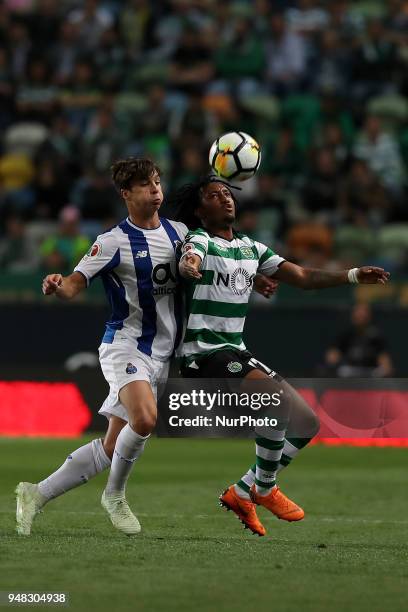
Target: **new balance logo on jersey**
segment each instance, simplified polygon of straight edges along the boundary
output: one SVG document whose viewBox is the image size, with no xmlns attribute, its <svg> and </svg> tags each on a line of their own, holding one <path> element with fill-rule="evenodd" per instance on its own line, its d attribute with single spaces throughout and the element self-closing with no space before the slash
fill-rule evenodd
<svg viewBox="0 0 408 612">
<path fill-rule="evenodd" d="M 148 256 L 148 251 L 146 250 L 140 250 L 136 252 L 135 258 L 144 258 Z"/>
</svg>

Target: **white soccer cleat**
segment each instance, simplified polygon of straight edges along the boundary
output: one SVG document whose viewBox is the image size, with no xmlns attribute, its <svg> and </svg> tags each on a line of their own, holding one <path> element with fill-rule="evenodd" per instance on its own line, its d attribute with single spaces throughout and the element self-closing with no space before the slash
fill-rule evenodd
<svg viewBox="0 0 408 612">
<path fill-rule="evenodd" d="M 102 495 L 101 502 L 102 507 L 106 510 L 114 527 L 128 536 L 138 534 L 141 530 L 141 526 L 138 520 L 131 510 L 124 496 L 123 495 L 107 496 L 104 491 Z"/>
<path fill-rule="evenodd" d="M 20 482 L 15 490 L 17 503 L 16 512 L 16 530 L 19 535 L 30 536 L 32 524 L 36 515 L 48 500 L 40 493 L 38 485 L 26 482 Z"/>
</svg>

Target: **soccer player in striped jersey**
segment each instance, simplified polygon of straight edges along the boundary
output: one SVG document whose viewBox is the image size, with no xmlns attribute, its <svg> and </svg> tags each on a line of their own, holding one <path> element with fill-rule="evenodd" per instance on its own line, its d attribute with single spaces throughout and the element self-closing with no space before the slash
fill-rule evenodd
<svg viewBox="0 0 408 612">
<path fill-rule="evenodd" d="M 290 407 L 290 422 L 282 418 L 277 427 L 269 432 L 267 436 L 256 433 L 256 463 L 233 485 L 220 496 L 220 503 L 233 511 L 252 532 L 264 536 L 265 530 L 256 513 L 256 505 L 263 506 L 279 518 L 289 521 L 302 520 L 304 511 L 282 493 L 276 483 L 277 474 L 318 431 L 318 421 L 313 412 L 295 390 L 275 372 L 257 360 L 247 351 L 242 336 L 255 273 L 260 273 L 302 289 L 320 289 L 354 282 L 367 283 L 385 283 L 390 275 L 380 268 L 370 266 L 335 272 L 303 268 L 287 261 L 262 244 L 233 230 L 235 215 L 235 200 L 230 185 L 212 175 L 197 183 L 181 188 L 174 199 L 179 209 L 178 218 L 191 228 L 183 245 L 179 269 L 182 276 L 189 281 L 186 288 L 187 327 L 182 348 L 183 359 L 182 376 L 193 378 L 242 378 L 246 380 L 269 379 L 273 391 L 282 390 Z M 285 436 L 293 422 L 297 431 L 302 430 L 302 438 Z"/>
<path fill-rule="evenodd" d="M 98 236 L 92 247 L 68 277 L 50 273 L 43 281 L 43 294 L 70 300 L 87 287 L 98 275 L 102 279 L 112 311 L 99 350 L 101 368 L 110 388 L 109 394 L 99 412 L 109 419 L 108 430 L 104 440 L 97 439 L 71 453 L 59 469 L 38 484 L 20 483 L 17 488 L 17 532 L 29 536 L 34 515 L 50 500 L 83 483 L 110 466 L 110 473 L 101 501 L 114 526 L 129 535 L 140 532 L 140 524 L 128 506 L 125 496 L 125 486 L 133 464 L 139 458 L 156 423 L 156 392 L 158 380 L 167 378 L 169 361 L 182 336 L 182 297 L 179 290 L 176 251 L 187 233 L 186 225 L 159 217 L 159 210 L 163 199 L 159 168 L 149 160 L 130 158 L 118 161 L 112 167 L 112 178 L 128 209 L 128 217 L 112 229 Z"/>
</svg>

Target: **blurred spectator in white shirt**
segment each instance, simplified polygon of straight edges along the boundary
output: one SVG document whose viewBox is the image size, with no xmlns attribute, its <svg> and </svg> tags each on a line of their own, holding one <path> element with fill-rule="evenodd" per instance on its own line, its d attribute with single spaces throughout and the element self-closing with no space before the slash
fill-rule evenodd
<svg viewBox="0 0 408 612">
<path fill-rule="evenodd" d="M 297 90 L 300 86 L 306 70 L 306 45 L 304 39 L 298 34 L 289 30 L 282 15 L 278 13 L 273 15 L 270 20 L 270 33 L 267 39 L 266 46 L 267 63 L 266 77 L 272 91 L 279 93 L 289 93 Z"/>
<path fill-rule="evenodd" d="M 327 26 L 329 22 L 329 17 L 327 11 L 319 5 L 320 3 L 313 0 L 299 0 L 296 7 L 289 8 L 286 13 L 286 17 L 291 30 L 299 33 L 312 34 L 324 30 Z"/>
<path fill-rule="evenodd" d="M 82 47 L 86 49 L 91 50 L 97 47 L 101 36 L 105 30 L 112 26 L 114 22 L 113 16 L 110 11 L 100 5 L 101 3 L 97 0 L 84 0 L 83 7 L 72 10 L 67 19 L 72 23 L 79 26 L 79 35 Z"/>
<path fill-rule="evenodd" d="M 358 138 L 354 148 L 354 155 L 358 158 L 366 161 L 371 170 L 380 177 L 383 184 L 393 192 L 399 192 L 402 186 L 404 177 L 404 172 L 402 159 L 397 140 L 393 135 L 384 131 L 379 117 L 372 115 L 367 117 L 363 129 Z"/>
</svg>

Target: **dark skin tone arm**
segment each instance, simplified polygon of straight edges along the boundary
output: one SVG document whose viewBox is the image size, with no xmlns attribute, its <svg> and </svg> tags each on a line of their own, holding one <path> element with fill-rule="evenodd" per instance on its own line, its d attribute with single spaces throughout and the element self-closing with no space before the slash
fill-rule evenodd
<svg viewBox="0 0 408 612">
<path fill-rule="evenodd" d="M 304 268 L 290 262 L 286 261 L 281 264 L 278 270 L 272 277 L 287 284 L 306 290 L 327 288 L 349 284 L 348 275 L 348 270 L 336 271 L 329 271 L 316 269 Z M 389 278 L 389 273 L 382 268 L 371 266 L 358 267 L 357 277 L 360 284 L 385 284 Z"/>
<path fill-rule="evenodd" d="M 233 237 L 232 223 L 235 217 L 235 203 L 229 188 L 221 183 L 213 182 L 201 189 L 201 202 L 197 210 L 197 214 L 203 226 L 211 233 L 230 241 Z M 302 267 L 285 260 L 280 266 L 272 278 L 285 283 L 305 290 L 329 288 L 349 283 L 348 276 L 348 270 L 338 271 L 329 271 Z M 358 282 L 364 284 L 384 284 L 388 281 L 389 273 L 382 268 L 371 266 L 358 267 L 357 276 Z M 200 268 L 202 259 L 196 255 L 186 253 L 179 264 L 180 273 L 184 278 L 197 279 L 201 278 Z"/>
<path fill-rule="evenodd" d="M 348 270 L 338 271 L 328 271 L 316 269 L 303 268 L 290 262 L 284 261 L 272 278 L 293 286 L 306 290 L 327 288 L 347 284 L 349 284 L 348 277 Z M 360 284 L 385 284 L 389 278 L 389 273 L 380 268 L 371 266 L 365 266 L 358 269 L 357 276 Z M 182 258 L 179 266 L 181 275 L 186 278 L 201 278 L 201 274 L 199 271 L 201 264 L 201 258 L 196 255 L 187 255 Z"/>
</svg>

